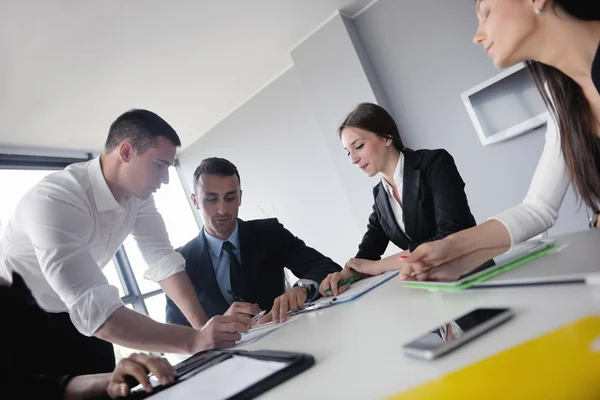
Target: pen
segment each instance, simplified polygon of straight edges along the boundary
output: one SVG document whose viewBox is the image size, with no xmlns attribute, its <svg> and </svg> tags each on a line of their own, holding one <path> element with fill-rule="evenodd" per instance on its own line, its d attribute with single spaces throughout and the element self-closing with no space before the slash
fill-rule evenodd
<svg viewBox="0 0 600 400">
<path fill-rule="evenodd" d="M 227 290 L 227 293 L 230 294 L 235 301 L 249 303 L 246 301 L 242 298 L 238 296 L 230 290 Z M 262 311 L 253 317 L 253 320 L 257 321 L 266 314 L 266 310 L 264 310 Z"/>
<path fill-rule="evenodd" d="M 258 314 L 253 317 L 253 320 L 257 321 L 261 318 L 266 314 L 266 310 L 261 311 L 259 314 Z"/>
<path fill-rule="evenodd" d="M 355 282 L 355 281 L 360 279 L 360 275 L 354 275 L 339 282 L 338 282 L 337 286 L 338 288 L 347 284 L 349 284 Z M 331 288 L 327 288 L 324 292 L 330 292 L 331 290 Z"/>
<path fill-rule="evenodd" d="M 235 301 L 242 302 L 248 303 L 245 300 L 238 296 L 230 290 L 227 290 L 227 293 L 232 296 L 232 297 Z"/>
</svg>

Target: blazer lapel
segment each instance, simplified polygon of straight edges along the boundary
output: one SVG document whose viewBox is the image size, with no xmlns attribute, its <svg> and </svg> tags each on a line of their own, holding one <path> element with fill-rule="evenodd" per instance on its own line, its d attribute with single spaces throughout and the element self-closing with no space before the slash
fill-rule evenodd
<svg viewBox="0 0 600 400">
<path fill-rule="evenodd" d="M 380 181 L 379 185 L 379 189 L 377 193 L 375 201 L 378 209 L 381 213 L 382 221 L 386 226 L 388 232 L 393 234 L 389 236 L 396 237 L 402 235 L 400 226 L 398 224 L 390 204 L 388 196 L 386 191 L 382 183 Z"/>
<path fill-rule="evenodd" d="M 229 304 L 223 296 L 217 282 L 212 262 L 209 253 L 209 249 L 204 234 L 203 229 L 195 241 L 195 247 L 192 252 L 192 259 L 187 262 L 186 270 L 192 281 L 195 286 L 205 292 L 207 296 L 216 303 L 220 309 L 225 309 L 229 308 Z"/>
<path fill-rule="evenodd" d="M 402 199 L 405 230 L 406 234 L 410 237 L 416 235 L 417 230 L 416 229 L 418 223 L 417 218 L 418 204 L 420 189 L 420 171 L 419 167 L 421 160 L 421 156 L 416 152 L 407 149 L 404 153 L 405 163 L 404 161 L 403 190 Z"/>
</svg>

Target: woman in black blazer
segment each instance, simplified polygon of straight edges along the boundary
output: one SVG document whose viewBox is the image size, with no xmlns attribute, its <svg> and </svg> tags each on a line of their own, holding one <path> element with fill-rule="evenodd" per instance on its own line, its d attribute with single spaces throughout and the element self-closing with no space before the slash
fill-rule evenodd
<svg viewBox="0 0 600 400">
<path fill-rule="evenodd" d="M 337 288 L 337 282 L 358 273 L 375 275 L 391 270 L 402 269 L 402 259 L 422 243 L 443 238 L 453 233 L 477 225 L 468 204 L 463 181 L 450 154 L 445 150 L 411 150 L 404 146 L 394 120 L 386 110 L 376 104 L 362 103 L 349 114 L 339 128 L 338 133 L 351 161 L 370 177 L 380 174 L 381 180 L 373 189 L 374 201 L 373 211 L 369 218 L 367 230 L 360 244 L 357 256 L 347 262 L 342 272 L 330 274 L 321 284 L 320 290 L 323 295 L 326 288 L 333 287 L 327 294 L 336 296 L 348 287 Z M 405 251 L 381 260 L 389 241 Z"/>
</svg>

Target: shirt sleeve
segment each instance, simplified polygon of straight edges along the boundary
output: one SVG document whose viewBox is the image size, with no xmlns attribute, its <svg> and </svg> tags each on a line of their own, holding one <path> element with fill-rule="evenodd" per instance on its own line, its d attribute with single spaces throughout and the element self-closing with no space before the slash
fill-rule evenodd
<svg viewBox="0 0 600 400">
<path fill-rule="evenodd" d="M 558 129 L 555 120 L 551 113 L 548 120 L 543 152 L 533 177 L 527 194 L 522 203 L 491 218 L 502 222 L 509 232 L 512 245 L 521 242 L 537 235 L 551 228 L 558 217 L 558 212 L 563 201 L 570 182 L 569 174 L 562 154 Z"/>
<path fill-rule="evenodd" d="M 123 305 L 116 287 L 109 285 L 105 276 L 92 255 L 88 245 L 92 230 L 93 221 L 89 205 L 78 195 L 50 181 L 42 182 L 24 205 L 30 210 L 23 214 L 22 222 L 26 228 L 42 272 L 48 283 L 68 308 L 71 320 L 78 331 L 90 337 L 103 324 L 114 311 Z"/>
<path fill-rule="evenodd" d="M 152 195 L 148 200 L 143 201 L 139 208 L 138 215 L 133 228 L 132 234 L 148 267 L 144 275 L 145 278 L 156 282 L 161 281 L 177 273 L 185 270 L 185 260 L 181 254 L 175 252 L 170 242 L 164 221 L 162 217 L 156 208 Z"/>
</svg>

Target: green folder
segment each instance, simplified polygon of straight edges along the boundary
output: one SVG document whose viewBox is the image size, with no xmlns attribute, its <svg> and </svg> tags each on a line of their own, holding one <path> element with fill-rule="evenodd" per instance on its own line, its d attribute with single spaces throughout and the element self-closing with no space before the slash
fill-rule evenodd
<svg viewBox="0 0 600 400">
<path fill-rule="evenodd" d="M 540 257 L 552 251 L 557 247 L 555 243 L 551 242 L 544 242 L 545 246 L 539 249 L 531 251 L 520 257 L 488 268 L 471 276 L 466 277 L 454 282 L 416 281 L 407 281 L 402 284 L 406 287 L 444 291 L 456 291 L 466 289 L 476 284 L 490 279 L 498 275 L 513 269 L 532 260 Z"/>
</svg>

